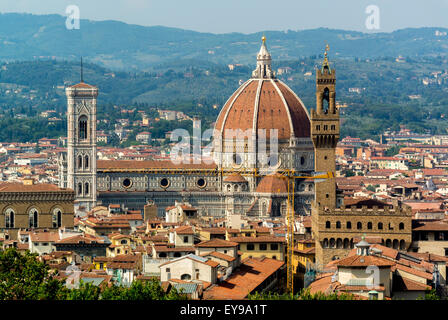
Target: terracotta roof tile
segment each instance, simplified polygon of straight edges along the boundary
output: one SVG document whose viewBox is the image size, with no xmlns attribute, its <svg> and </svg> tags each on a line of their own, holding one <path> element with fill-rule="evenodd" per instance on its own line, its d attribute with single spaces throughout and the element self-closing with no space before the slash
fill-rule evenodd
<svg viewBox="0 0 448 320">
<path fill-rule="evenodd" d="M 227 247 L 234 247 L 238 246 L 238 243 L 233 241 L 229 241 L 220 239 L 211 239 L 213 240 L 204 241 L 197 244 L 194 246 L 201 248 L 208 248 Z"/>
</svg>

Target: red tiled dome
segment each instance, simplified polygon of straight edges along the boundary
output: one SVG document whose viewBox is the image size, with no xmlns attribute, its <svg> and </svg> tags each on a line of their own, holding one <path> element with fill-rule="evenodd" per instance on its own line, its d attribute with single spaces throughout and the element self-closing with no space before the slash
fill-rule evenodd
<svg viewBox="0 0 448 320">
<path fill-rule="evenodd" d="M 288 139 L 292 137 L 301 138 L 310 137 L 310 120 L 306 109 L 299 97 L 285 84 L 281 81 L 276 79 L 256 79 L 252 78 L 246 82 L 231 96 L 222 109 L 216 121 L 215 129 L 224 134 L 226 129 L 240 129 L 244 131 L 250 129 L 265 129 L 267 139 L 270 135 L 269 129 L 278 129 L 278 139 Z"/>
<path fill-rule="evenodd" d="M 262 178 L 256 189 L 257 194 L 258 193 L 287 193 L 287 185 L 286 180 L 282 175 L 278 174 L 273 174 L 275 175 L 269 175 Z"/>
<path fill-rule="evenodd" d="M 231 175 L 227 176 L 224 180 L 224 182 L 230 182 L 241 183 L 245 183 L 248 181 L 238 173 L 232 173 Z"/>
</svg>

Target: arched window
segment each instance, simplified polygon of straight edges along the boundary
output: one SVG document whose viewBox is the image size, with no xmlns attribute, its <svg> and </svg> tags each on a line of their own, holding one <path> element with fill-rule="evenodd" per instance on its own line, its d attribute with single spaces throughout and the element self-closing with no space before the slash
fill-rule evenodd
<svg viewBox="0 0 448 320">
<path fill-rule="evenodd" d="M 326 227 L 327 229 L 331 228 L 331 225 L 330 221 L 326 221 Z"/>
<path fill-rule="evenodd" d="M 343 242 L 343 247 L 344 249 L 348 249 L 350 245 L 349 239 L 347 238 L 345 238 Z"/>
<path fill-rule="evenodd" d="M 89 169 L 89 157 L 87 154 L 84 159 L 84 167 L 85 169 Z"/>
<path fill-rule="evenodd" d="M 32 208 L 29 212 L 29 227 L 32 228 L 37 228 L 38 226 L 38 210 L 34 208 Z"/>
<path fill-rule="evenodd" d="M 191 280 L 191 275 L 189 274 L 185 274 L 181 275 L 181 280 Z"/>
<path fill-rule="evenodd" d="M 347 221 L 346 226 L 347 229 L 351 229 L 352 227 L 351 222 L 349 221 Z"/>
<path fill-rule="evenodd" d="M 323 92 L 322 107 L 323 112 L 326 114 L 328 113 L 329 105 L 329 100 L 330 102 L 329 95 L 329 89 L 327 88 L 325 88 Z"/>
<path fill-rule="evenodd" d="M 367 227 L 370 231 L 372 228 L 372 222 L 368 222 Z"/>
<path fill-rule="evenodd" d="M 406 250 L 406 244 L 404 240 L 400 240 L 400 250 Z"/>
<path fill-rule="evenodd" d="M 82 195 L 82 183 L 78 183 L 78 195 Z"/>
<path fill-rule="evenodd" d="M 400 223 L 399 226 L 399 230 L 404 230 L 404 223 Z"/>
<path fill-rule="evenodd" d="M 361 222 L 357 222 L 357 229 L 360 230 L 362 229 L 362 223 Z"/>
<path fill-rule="evenodd" d="M 78 157 L 78 169 L 82 169 L 83 166 L 82 161 L 82 157 L 80 154 Z"/>
<path fill-rule="evenodd" d="M 378 229 L 381 230 L 383 229 L 383 224 L 384 223 L 380 222 L 378 224 Z"/>
<path fill-rule="evenodd" d="M 331 238 L 330 241 L 330 246 L 331 248 L 335 248 L 336 244 L 336 242 L 334 238 Z"/>
<path fill-rule="evenodd" d="M 87 182 L 86 181 L 84 191 L 85 195 L 88 195 L 89 193 L 89 183 Z"/>
<path fill-rule="evenodd" d="M 80 140 L 84 140 L 87 139 L 88 127 L 88 120 L 86 116 L 84 115 L 79 118 L 79 127 L 78 125 L 79 131 L 79 138 Z"/>
<path fill-rule="evenodd" d="M 394 239 L 393 242 L 393 249 L 398 249 L 399 247 L 399 241 L 396 239 Z"/>
<path fill-rule="evenodd" d="M 323 241 L 323 245 L 322 243 L 323 248 L 327 248 L 329 244 L 328 240 L 326 237 Z"/>
<path fill-rule="evenodd" d="M 339 229 L 341 228 L 341 223 L 342 222 L 338 221 L 336 223 L 336 228 Z"/>
<path fill-rule="evenodd" d="M 392 245 L 392 243 L 390 239 L 387 239 L 386 242 L 386 247 L 389 247 L 389 249 Z"/>
<path fill-rule="evenodd" d="M 14 228 L 15 213 L 13 209 L 9 208 L 8 208 L 5 213 L 5 228 Z"/>
<path fill-rule="evenodd" d="M 61 227 L 62 223 L 62 213 L 60 209 L 57 208 L 53 210 L 52 221 L 53 228 L 57 228 Z"/>
<path fill-rule="evenodd" d="M 342 248 L 343 246 L 343 242 L 341 238 L 338 238 L 336 241 L 336 247 L 338 248 Z"/>
</svg>

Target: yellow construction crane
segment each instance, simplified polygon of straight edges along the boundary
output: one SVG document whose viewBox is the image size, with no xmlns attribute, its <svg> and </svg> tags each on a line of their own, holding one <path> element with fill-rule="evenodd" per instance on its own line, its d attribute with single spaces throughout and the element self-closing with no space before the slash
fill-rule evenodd
<svg viewBox="0 0 448 320">
<path fill-rule="evenodd" d="M 295 179 L 308 179 L 323 180 L 327 179 L 334 178 L 334 172 L 319 172 L 314 175 L 310 176 L 304 176 L 298 175 L 292 170 L 286 170 L 281 172 L 281 176 L 287 180 L 287 189 L 288 193 L 286 221 L 287 229 L 287 234 L 286 238 L 287 244 L 287 292 L 293 295 L 294 284 L 293 256 L 294 254 L 294 232 L 295 218 L 294 207 Z"/>
</svg>

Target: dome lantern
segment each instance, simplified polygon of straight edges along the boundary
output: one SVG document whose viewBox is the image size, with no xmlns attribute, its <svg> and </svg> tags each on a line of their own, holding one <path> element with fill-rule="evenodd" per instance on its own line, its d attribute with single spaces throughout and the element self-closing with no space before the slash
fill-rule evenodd
<svg viewBox="0 0 448 320">
<path fill-rule="evenodd" d="M 267 49 L 266 44 L 266 38 L 263 34 L 262 40 L 262 44 L 259 52 L 257 55 L 257 68 L 253 71 L 252 76 L 252 78 L 265 79 L 274 79 L 275 75 L 271 67 L 271 55 Z"/>
</svg>

